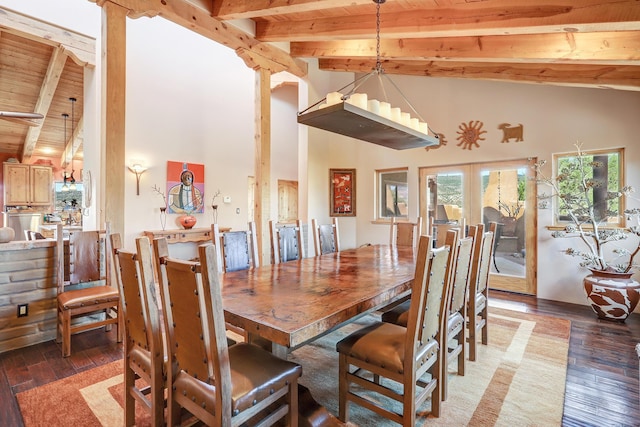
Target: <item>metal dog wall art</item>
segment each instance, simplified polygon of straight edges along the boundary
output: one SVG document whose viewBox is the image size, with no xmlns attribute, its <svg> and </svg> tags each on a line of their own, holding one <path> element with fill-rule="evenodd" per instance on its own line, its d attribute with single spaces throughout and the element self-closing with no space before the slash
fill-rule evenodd
<svg viewBox="0 0 640 427">
<path fill-rule="evenodd" d="M 503 131 L 503 137 L 500 143 L 508 143 L 511 139 L 515 139 L 515 142 L 519 142 L 523 141 L 523 125 L 521 124 L 511 127 L 510 123 L 502 123 L 497 127 Z"/>
</svg>

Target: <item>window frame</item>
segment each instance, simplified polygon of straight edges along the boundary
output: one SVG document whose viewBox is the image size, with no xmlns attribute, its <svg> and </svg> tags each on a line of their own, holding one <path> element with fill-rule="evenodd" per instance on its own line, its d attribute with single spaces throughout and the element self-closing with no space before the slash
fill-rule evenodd
<svg viewBox="0 0 640 427">
<path fill-rule="evenodd" d="M 375 175 L 376 179 L 375 192 L 375 219 L 377 220 L 390 222 L 392 218 L 408 219 L 410 210 L 409 185 L 409 178 L 408 167 L 398 167 L 400 168 L 377 169 Z M 389 184 L 394 182 L 398 185 L 406 185 L 406 214 L 383 216 L 386 206 L 386 191 L 384 192 Z M 405 181 L 394 179 L 388 179 L 383 181 L 383 177 L 403 173 L 406 175 Z M 396 206 L 398 202 L 397 187 L 396 189 L 396 200 L 394 204 Z M 383 187 L 383 182 L 388 183 Z"/>
</svg>

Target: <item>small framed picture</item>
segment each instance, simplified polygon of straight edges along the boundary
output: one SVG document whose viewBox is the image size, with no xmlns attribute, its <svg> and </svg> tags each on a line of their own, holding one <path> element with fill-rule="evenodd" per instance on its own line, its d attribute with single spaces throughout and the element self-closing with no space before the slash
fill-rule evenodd
<svg viewBox="0 0 640 427">
<path fill-rule="evenodd" d="M 330 169 L 330 217 L 351 216 L 356 216 L 356 169 Z"/>
</svg>

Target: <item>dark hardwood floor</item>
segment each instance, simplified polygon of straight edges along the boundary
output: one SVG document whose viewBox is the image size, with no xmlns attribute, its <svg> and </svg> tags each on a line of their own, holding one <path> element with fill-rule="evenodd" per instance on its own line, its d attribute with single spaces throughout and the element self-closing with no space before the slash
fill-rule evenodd
<svg viewBox="0 0 640 427">
<path fill-rule="evenodd" d="M 541 300 L 528 296 L 492 291 L 490 297 L 491 305 L 534 313 L 569 319 L 572 323 L 564 407 L 563 426 L 592 426 L 605 427 L 640 426 L 640 405 L 638 357 L 634 346 L 640 342 L 640 315 L 634 313 L 624 324 L 598 320 L 589 307 Z M 72 357 L 62 359 L 60 345 L 52 341 L 13 351 L 0 354 L 0 426 L 18 427 L 23 425 L 19 409 L 15 397 L 16 393 L 122 358 L 122 347 L 115 343 L 115 334 L 96 330 L 73 336 Z"/>
</svg>

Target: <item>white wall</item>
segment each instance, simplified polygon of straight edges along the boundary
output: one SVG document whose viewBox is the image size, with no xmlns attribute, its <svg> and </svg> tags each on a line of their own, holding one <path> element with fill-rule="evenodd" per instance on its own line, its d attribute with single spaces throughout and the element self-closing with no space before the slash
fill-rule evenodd
<svg viewBox="0 0 640 427">
<path fill-rule="evenodd" d="M 394 82 L 435 131 L 446 135 L 448 145 L 428 152 L 422 148 L 397 151 L 322 131 L 309 132 L 311 170 L 316 172 L 314 185 L 322 185 L 325 171 L 331 167 L 357 167 L 357 238 L 355 244 L 387 242 L 388 226 L 371 224 L 374 217 L 374 177 L 376 168 L 408 167 L 410 188 L 410 217 L 418 216 L 418 167 L 448 165 L 536 157 L 540 160 L 547 160 L 550 166 L 553 153 L 571 152 L 576 141 L 582 142 L 584 149 L 615 147 L 625 147 L 627 183 L 640 184 L 640 144 L 636 141 L 640 130 L 640 93 L 619 91 L 455 79 L 436 79 L 413 77 L 391 76 Z M 546 227 L 552 223 L 551 210 L 540 210 L 538 220 L 538 297 L 543 298 L 585 304 L 581 281 L 586 272 L 579 268 L 576 259 L 564 256 L 559 252 L 570 242 L 552 239 Z M 479 142 L 481 147 L 466 151 L 457 146 L 459 125 L 472 120 L 484 122 L 485 140 Z M 504 122 L 524 125 L 524 142 L 500 143 L 503 132 L 496 127 Z M 386 87 L 391 103 L 402 107 L 402 97 Z M 639 200 L 628 200 L 628 207 L 639 207 Z M 376 86 L 370 85 L 371 94 L 380 89 Z M 629 244 L 637 244 L 637 239 L 630 239 Z M 338 89 L 341 84 L 337 83 L 330 90 Z"/>
</svg>

